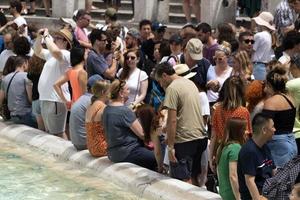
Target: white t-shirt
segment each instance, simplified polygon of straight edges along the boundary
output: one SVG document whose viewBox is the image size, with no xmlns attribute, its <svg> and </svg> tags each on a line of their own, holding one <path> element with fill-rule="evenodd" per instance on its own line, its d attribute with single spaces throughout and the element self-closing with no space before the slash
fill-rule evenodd
<svg viewBox="0 0 300 200">
<path fill-rule="evenodd" d="M 254 36 L 255 44 L 254 42 L 253 48 L 254 52 L 252 57 L 252 61 L 254 62 L 258 62 L 267 63 L 271 61 L 273 56 L 274 56 L 274 52 L 272 48 L 272 37 L 270 33 L 266 31 L 261 31 L 263 32 L 256 33 Z"/>
<path fill-rule="evenodd" d="M 285 52 L 283 52 L 283 54 L 278 60 L 280 63 L 284 65 L 285 64 L 289 63 L 291 59 L 291 57 Z"/>
<path fill-rule="evenodd" d="M 15 56 L 15 55 L 12 50 L 10 50 L 6 49 L 2 51 L 0 55 L 0 71 L 2 72 L 9 57 L 11 56 Z"/>
<path fill-rule="evenodd" d="M 231 76 L 232 71 L 232 67 L 229 67 L 225 73 L 218 77 L 215 71 L 215 66 L 213 66 L 211 65 L 208 70 L 207 75 L 207 82 L 211 80 L 218 80 L 219 84 L 220 82 L 220 87 L 219 91 L 221 89 L 226 79 Z M 219 92 L 215 92 L 211 90 L 208 90 L 207 93 L 207 95 L 209 102 L 216 102 L 218 100 L 219 96 Z"/>
<path fill-rule="evenodd" d="M 138 68 L 136 68 L 126 81 L 126 83 L 130 91 L 130 93 L 128 97 L 128 99 L 125 103 L 126 107 L 127 106 L 134 102 L 139 96 L 141 91 L 140 90 L 141 86 L 141 82 L 146 80 L 148 79 L 148 75 L 143 71 Z M 118 71 L 117 76 L 118 77 L 119 77 L 123 69 L 122 68 Z"/>
<path fill-rule="evenodd" d="M 24 34 L 27 38 L 28 34 L 28 30 L 27 23 L 24 17 L 20 16 L 18 17 L 13 20 L 14 22 L 15 23 L 16 23 L 18 27 L 23 26 L 21 25 L 26 25 L 25 30 L 25 34 Z"/>
<path fill-rule="evenodd" d="M 66 50 L 61 50 L 62 54 L 62 61 L 60 61 L 54 58 L 49 51 L 50 50 L 43 49 L 42 51 L 42 55 L 46 62 L 43 69 L 39 80 L 38 87 L 39 95 L 39 99 L 42 100 L 58 102 L 63 102 L 57 94 L 53 86 L 58 79 L 70 68 L 70 52 Z M 62 89 L 63 93 L 67 100 L 70 100 L 70 94 L 68 89 L 68 85 L 66 82 L 63 86 L 62 84 Z"/>
<path fill-rule="evenodd" d="M 210 108 L 208 98 L 206 92 L 202 91 L 204 92 L 199 92 L 200 101 L 202 116 L 208 115 L 209 117 L 210 113 Z"/>
</svg>

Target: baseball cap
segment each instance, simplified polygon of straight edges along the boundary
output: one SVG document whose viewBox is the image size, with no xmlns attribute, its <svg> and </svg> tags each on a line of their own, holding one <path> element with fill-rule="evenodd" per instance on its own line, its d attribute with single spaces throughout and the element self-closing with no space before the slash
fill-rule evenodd
<svg viewBox="0 0 300 200">
<path fill-rule="evenodd" d="M 159 22 L 153 22 L 152 25 L 152 30 L 155 31 L 163 31 L 168 27 Z"/>
<path fill-rule="evenodd" d="M 170 44 L 174 42 L 177 44 L 181 44 L 183 41 L 182 37 L 178 34 L 174 34 L 170 37 L 169 42 Z"/>
<path fill-rule="evenodd" d="M 186 49 L 189 54 L 193 60 L 201 60 L 203 57 L 203 45 L 200 39 L 194 38 L 193 38 L 189 40 L 186 46 Z"/>
<path fill-rule="evenodd" d="M 111 7 L 107 8 L 104 14 L 106 16 L 110 17 L 110 18 L 115 16 L 117 13 L 116 9 Z"/>
<path fill-rule="evenodd" d="M 135 38 L 139 38 L 140 36 L 140 32 L 135 28 L 130 28 L 127 33 L 129 35 Z"/>
<path fill-rule="evenodd" d="M 88 88 L 92 88 L 92 87 L 97 81 L 104 80 L 99 74 L 94 74 L 96 75 L 92 75 L 88 80 L 87 85 Z"/>
</svg>

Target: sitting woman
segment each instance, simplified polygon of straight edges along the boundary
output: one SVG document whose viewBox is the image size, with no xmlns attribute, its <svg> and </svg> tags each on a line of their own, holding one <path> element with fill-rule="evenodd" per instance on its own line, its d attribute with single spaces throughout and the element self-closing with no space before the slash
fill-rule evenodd
<svg viewBox="0 0 300 200">
<path fill-rule="evenodd" d="M 219 192 L 223 200 L 227 200 L 240 199 L 239 186 L 238 182 L 237 167 L 237 162 L 239 153 L 241 146 L 244 142 L 244 135 L 246 130 L 247 122 L 246 120 L 239 118 L 232 118 L 227 120 L 227 121 L 224 133 L 226 139 L 222 141 L 218 149 L 216 159 L 218 176 L 219 180 Z"/>
<path fill-rule="evenodd" d="M 106 106 L 105 102 L 107 99 L 107 93 L 110 85 L 108 82 L 104 81 L 98 81 L 93 85 L 92 89 L 92 93 L 93 95 L 91 99 L 91 105 L 87 108 L 85 120 L 86 124 L 86 131 L 87 147 L 91 155 L 97 157 L 106 156 L 107 154 L 107 144 L 105 140 L 104 132 L 103 127 L 101 123 L 102 114 L 104 109 Z"/>
<path fill-rule="evenodd" d="M 266 79 L 266 86 L 265 90 L 272 95 L 264 102 L 263 112 L 271 116 L 274 122 L 274 126 L 276 130 L 271 141 L 267 143 L 275 163 L 276 167 L 281 167 L 295 156 L 297 155 L 297 147 L 293 130 L 296 114 L 296 110 L 295 101 L 291 95 L 287 91 L 286 87 L 286 83 L 288 80 L 287 72 L 283 66 L 281 67 L 277 67 L 268 72 Z"/>
<path fill-rule="evenodd" d="M 139 61 L 139 52 L 135 50 L 130 50 L 126 52 L 124 56 L 125 60 L 124 66 L 118 71 L 117 76 L 122 80 L 126 81 L 130 91 L 127 101 L 125 103 L 126 106 L 133 106 L 141 102 L 145 99 L 147 93 L 148 83 L 148 75 L 143 71 L 136 67 Z"/>
<path fill-rule="evenodd" d="M 153 107 L 144 103 L 136 108 L 136 115 L 138 118 L 143 128 L 145 136 L 144 135 L 144 140 L 145 144 L 149 146 L 150 148 L 153 143 L 153 145 L 155 158 L 156 158 L 158 172 L 162 172 L 163 170 L 163 156 L 161 142 L 160 138 L 164 137 L 160 135 L 161 131 L 162 133 L 161 126 L 163 115 L 158 112 L 156 113 Z"/>
<path fill-rule="evenodd" d="M 130 162 L 149 169 L 154 170 L 156 169 L 156 160 L 153 152 L 146 148 L 145 148 L 143 140 L 144 140 L 144 132 L 142 127 L 132 110 L 125 105 L 126 100 L 127 100 L 130 93 L 128 86 L 125 81 L 116 80 L 111 84 L 110 91 L 110 95 L 111 103 L 107 105 L 103 112 L 102 118 L 102 122 L 104 127 L 105 137 L 107 142 L 108 148 L 107 147 L 108 158 L 113 162 Z"/>
<path fill-rule="evenodd" d="M 66 104 L 69 109 L 70 109 L 72 103 L 74 103 L 79 97 L 85 93 L 87 89 L 86 84 L 87 86 L 87 73 L 84 68 L 84 64 L 87 57 L 86 50 L 83 48 L 79 47 L 75 47 L 70 50 L 70 59 L 72 68 L 68 70 L 65 74 L 58 79 L 54 85 L 54 88 L 56 92 L 59 96 Z M 72 102 L 67 101 L 62 90 L 61 86 L 67 83 L 69 80 L 71 85 L 72 91 Z"/>
</svg>

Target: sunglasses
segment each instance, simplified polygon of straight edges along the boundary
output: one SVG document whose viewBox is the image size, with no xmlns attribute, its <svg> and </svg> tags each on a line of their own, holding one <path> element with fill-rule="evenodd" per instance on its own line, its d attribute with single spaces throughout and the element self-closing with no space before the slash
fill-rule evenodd
<svg viewBox="0 0 300 200">
<path fill-rule="evenodd" d="M 135 60 L 137 58 L 134 56 L 128 56 L 127 55 L 126 60 Z"/>
<path fill-rule="evenodd" d="M 251 43 L 252 45 L 256 42 L 253 40 L 247 39 L 243 41 L 247 44 Z"/>
</svg>

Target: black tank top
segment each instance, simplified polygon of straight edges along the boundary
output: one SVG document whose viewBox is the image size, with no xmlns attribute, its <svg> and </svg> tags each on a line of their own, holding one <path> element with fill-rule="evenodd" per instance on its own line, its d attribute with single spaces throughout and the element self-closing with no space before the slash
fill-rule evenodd
<svg viewBox="0 0 300 200">
<path fill-rule="evenodd" d="M 293 131 L 294 124 L 296 113 L 296 109 L 292 103 L 285 95 L 281 94 L 280 95 L 284 97 L 291 107 L 290 109 L 277 111 L 264 109 L 263 110 L 262 112 L 266 113 L 267 115 L 271 116 L 274 122 L 274 126 L 276 130 L 275 133 L 275 135 L 281 134 L 285 134 L 292 133 Z"/>
</svg>

